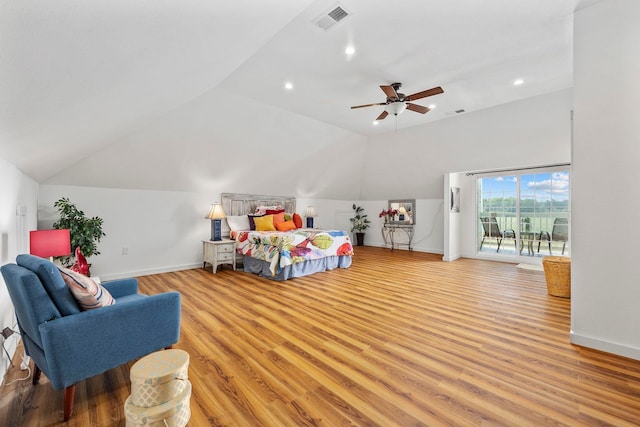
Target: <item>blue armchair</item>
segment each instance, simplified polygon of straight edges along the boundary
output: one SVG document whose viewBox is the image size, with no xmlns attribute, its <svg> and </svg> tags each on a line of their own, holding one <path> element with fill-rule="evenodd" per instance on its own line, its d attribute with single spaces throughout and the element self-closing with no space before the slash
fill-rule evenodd
<svg viewBox="0 0 640 427">
<path fill-rule="evenodd" d="M 126 279 L 107 282 L 102 284 L 116 300 L 116 304 L 86 311 L 81 311 L 55 265 L 46 259 L 24 254 L 17 257 L 16 264 L 3 265 L 0 269 L 15 309 L 17 319 L 26 352 L 34 361 L 33 385 L 37 384 L 42 371 L 56 390 L 64 389 L 64 421 L 68 420 L 72 413 L 75 394 L 75 384 L 132 360 L 161 349 L 170 347 L 178 341 L 180 330 L 180 293 L 172 292 L 149 296 L 138 293 L 137 279 Z"/>
</svg>

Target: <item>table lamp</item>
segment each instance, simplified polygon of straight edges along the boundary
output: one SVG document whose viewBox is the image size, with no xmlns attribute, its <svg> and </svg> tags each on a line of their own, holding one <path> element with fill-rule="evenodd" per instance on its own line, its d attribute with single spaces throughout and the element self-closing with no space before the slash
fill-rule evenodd
<svg viewBox="0 0 640 427">
<path fill-rule="evenodd" d="M 71 254 L 70 231 L 69 229 L 54 229 L 52 230 L 44 230 L 30 231 L 30 254 L 44 258 L 48 258 L 53 262 L 53 257 L 62 256 L 67 256 Z"/>
<path fill-rule="evenodd" d="M 221 220 L 226 218 L 222 205 L 218 203 L 215 203 L 211 205 L 208 215 L 204 218 L 211 219 L 211 241 L 221 241 Z"/>
<path fill-rule="evenodd" d="M 314 206 L 308 206 L 306 209 L 305 214 L 307 223 L 306 224 L 307 228 L 313 228 L 314 224 L 314 219 L 317 215 Z"/>
<path fill-rule="evenodd" d="M 407 211 L 404 206 L 401 206 L 399 209 L 399 221 L 404 221 L 405 219 L 405 215 L 407 215 Z"/>
</svg>

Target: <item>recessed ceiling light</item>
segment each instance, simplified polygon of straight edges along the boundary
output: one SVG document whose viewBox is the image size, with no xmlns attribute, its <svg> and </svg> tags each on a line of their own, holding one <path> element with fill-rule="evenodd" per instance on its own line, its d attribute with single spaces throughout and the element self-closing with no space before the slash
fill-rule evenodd
<svg viewBox="0 0 640 427">
<path fill-rule="evenodd" d="M 431 111 L 432 110 L 436 108 L 436 105 L 435 104 L 432 104 L 428 105 L 428 107 Z"/>
<path fill-rule="evenodd" d="M 522 85 L 524 82 L 524 80 L 522 79 L 516 79 L 515 81 L 514 79 L 513 85 L 516 86 Z"/>
<path fill-rule="evenodd" d="M 350 45 L 351 46 L 347 46 L 345 50 L 345 54 L 351 56 L 349 55 L 353 55 L 355 52 L 355 47 Z"/>
<path fill-rule="evenodd" d="M 285 82 L 284 86 L 286 90 L 292 90 L 293 88 L 293 84 L 290 82 Z"/>
<path fill-rule="evenodd" d="M 376 126 L 379 124 L 379 121 L 375 120 L 374 122 L 373 120 L 373 125 Z"/>
</svg>

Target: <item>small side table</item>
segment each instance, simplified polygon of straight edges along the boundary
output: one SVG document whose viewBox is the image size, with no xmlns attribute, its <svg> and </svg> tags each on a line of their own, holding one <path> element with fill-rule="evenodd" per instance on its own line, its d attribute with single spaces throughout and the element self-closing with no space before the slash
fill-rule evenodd
<svg viewBox="0 0 640 427">
<path fill-rule="evenodd" d="M 212 265 L 212 272 L 215 274 L 217 270 L 217 266 L 224 264 L 232 264 L 234 272 L 236 269 L 236 240 L 224 239 L 219 241 L 203 240 L 203 268 L 205 268 L 207 262 Z"/>
</svg>

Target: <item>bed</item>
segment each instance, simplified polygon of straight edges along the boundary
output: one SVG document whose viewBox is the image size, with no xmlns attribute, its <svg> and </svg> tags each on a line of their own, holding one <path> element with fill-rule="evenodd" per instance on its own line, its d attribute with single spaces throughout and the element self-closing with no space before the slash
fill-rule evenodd
<svg viewBox="0 0 640 427">
<path fill-rule="evenodd" d="M 303 228 L 300 216 L 296 214 L 296 198 L 284 197 L 228 193 L 223 193 L 221 201 L 226 214 L 230 237 L 236 240 L 238 253 L 242 255 L 244 270 L 274 280 L 285 280 L 317 273 L 338 268 L 350 268 L 354 249 L 348 232 L 340 230 L 324 230 Z M 271 221 L 275 221 L 279 218 L 273 229 L 269 229 Z M 298 224 L 295 228 L 289 222 Z"/>
</svg>

